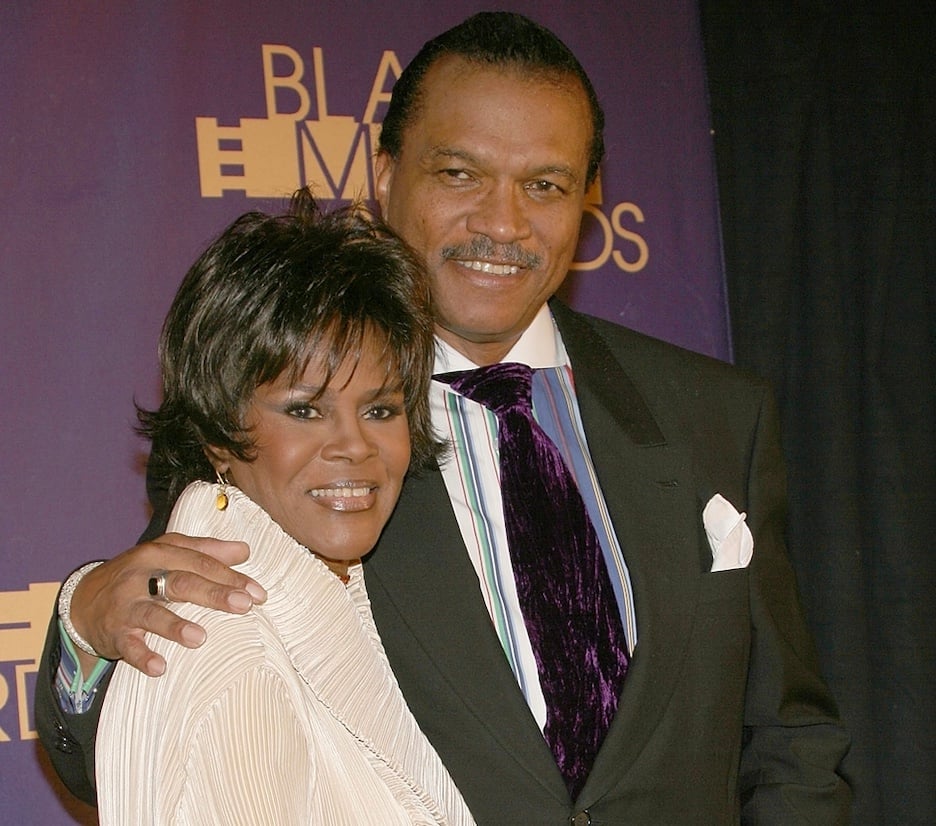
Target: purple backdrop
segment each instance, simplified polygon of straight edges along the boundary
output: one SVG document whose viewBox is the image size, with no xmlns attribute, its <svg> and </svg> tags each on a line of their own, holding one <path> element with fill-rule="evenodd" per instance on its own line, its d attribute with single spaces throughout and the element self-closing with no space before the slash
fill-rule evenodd
<svg viewBox="0 0 936 826">
<path fill-rule="evenodd" d="M 133 542 L 148 517 L 141 469 L 145 446 L 133 433 L 133 399 L 150 406 L 158 402 L 155 344 L 161 322 L 184 271 L 201 249 L 230 219 L 249 208 L 280 208 L 280 196 L 303 180 L 316 181 L 320 196 L 370 190 L 368 151 L 398 64 L 406 64 L 425 39 L 486 5 L 472 2 L 375 4 L 346 0 L 337 12 L 309 2 L 96 3 L 48 0 L 4 4 L 0 12 L 0 115 L 2 119 L 0 173 L 6 207 L 0 229 L 0 430 L 3 448 L 0 513 L 0 811 L 10 824 L 94 822 L 89 811 L 62 798 L 48 777 L 32 731 L 31 698 L 35 664 L 57 583 L 81 561 L 112 555 Z M 718 357 L 730 357 L 718 235 L 712 152 L 696 7 L 686 0 L 611 0 L 584 4 L 513 2 L 512 7 L 554 28 L 576 52 L 593 79 L 607 111 L 607 160 L 584 226 L 579 266 L 563 290 L 575 306 Z"/>
</svg>

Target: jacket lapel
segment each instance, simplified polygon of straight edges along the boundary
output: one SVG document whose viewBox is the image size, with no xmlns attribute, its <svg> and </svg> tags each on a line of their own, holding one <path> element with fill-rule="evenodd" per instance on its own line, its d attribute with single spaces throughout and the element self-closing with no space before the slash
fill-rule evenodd
<svg viewBox="0 0 936 826">
<path fill-rule="evenodd" d="M 594 464 L 631 577 L 635 595 L 638 641 L 617 714 L 580 799 L 582 806 L 606 793 L 625 773 L 654 730 L 672 692 L 688 640 L 699 574 L 696 555 L 684 551 L 698 544 L 698 511 L 687 450 L 667 443 L 648 406 L 606 344 L 583 317 L 554 302 L 552 308 L 572 363 L 578 401 Z M 508 665 L 484 605 L 474 570 L 467 556 L 440 473 L 436 470 L 408 480 L 399 504 L 365 570 L 377 625 L 407 701 L 431 740 L 434 703 L 426 694 L 423 670 L 430 667 L 463 704 L 474 722 L 555 797 L 565 798 L 565 785 Z"/>
<path fill-rule="evenodd" d="M 451 727 L 451 718 L 440 719 L 437 696 L 431 696 L 427 686 L 439 681 L 466 709 L 459 716 L 460 725 L 470 722 L 471 730 L 458 731 L 459 738 L 480 737 L 493 740 L 528 772 L 529 776 L 561 800 L 565 797 L 565 786 L 552 756 L 516 682 L 484 604 L 476 574 L 467 555 L 440 471 L 433 470 L 407 480 L 399 503 L 374 553 L 368 558 L 365 571 L 374 614 L 387 654 L 413 713 L 447 765 L 444 738 L 433 737 L 432 726 L 437 719 L 440 727 Z M 433 679 L 426 679 L 426 669 L 434 670 Z"/>
<path fill-rule="evenodd" d="M 614 720 L 580 799 L 582 806 L 606 793 L 625 773 L 653 733 L 675 687 L 685 652 L 697 597 L 700 570 L 696 551 L 685 552 L 698 547 L 700 519 L 688 447 L 667 442 L 648 406 L 609 347 L 585 319 L 557 303 L 552 308 L 572 363 L 578 402 L 592 458 L 631 577 L 636 609 L 638 642 Z"/>
</svg>

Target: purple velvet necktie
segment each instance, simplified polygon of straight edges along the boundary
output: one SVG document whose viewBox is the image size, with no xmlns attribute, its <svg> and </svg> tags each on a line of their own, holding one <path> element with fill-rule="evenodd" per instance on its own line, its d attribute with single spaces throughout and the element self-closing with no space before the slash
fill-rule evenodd
<svg viewBox="0 0 936 826">
<path fill-rule="evenodd" d="M 504 363 L 435 377 L 459 393 L 491 409 L 498 421 L 501 485 L 507 536 L 520 604 L 537 665 L 548 713 L 544 733 L 574 801 L 581 791 L 617 707 L 618 698 L 628 666 L 627 646 L 621 619 L 598 538 L 578 488 L 560 452 L 532 416 L 532 368 L 522 364 Z"/>
</svg>

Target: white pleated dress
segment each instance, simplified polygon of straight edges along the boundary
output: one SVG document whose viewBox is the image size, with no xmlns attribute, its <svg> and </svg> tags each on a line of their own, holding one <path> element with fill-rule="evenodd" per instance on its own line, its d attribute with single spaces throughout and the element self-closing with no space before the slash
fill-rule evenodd
<svg viewBox="0 0 936 826">
<path fill-rule="evenodd" d="M 462 826 L 475 823 L 454 783 L 409 710 L 388 664 L 373 621 L 360 565 L 352 566 L 347 587 L 321 562 L 289 536 L 261 508 L 236 488 L 228 487 L 229 505 L 225 512 L 215 509 L 216 485 L 198 481 L 185 489 L 174 510 L 168 528 L 187 535 L 246 540 L 252 556 L 240 569 L 265 586 L 269 601 L 244 615 L 230 615 L 185 604 L 172 606 L 178 613 L 204 626 L 209 637 L 200 649 L 190 650 L 151 635 L 147 644 L 166 658 L 168 667 L 162 678 L 150 678 L 123 663 L 118 664 L 103 705 L 95 752 L 100 820 L 102 826 L 138 824 L 252 824 L 309 824 L 348 825 L 439 824 Z"/>
</svg>

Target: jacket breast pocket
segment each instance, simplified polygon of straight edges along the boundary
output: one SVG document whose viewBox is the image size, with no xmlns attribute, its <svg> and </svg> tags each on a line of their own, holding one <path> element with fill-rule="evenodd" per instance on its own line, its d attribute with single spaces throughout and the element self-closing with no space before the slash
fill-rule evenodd
<svg viewBox="0 0 936 826">
<path fill-rule="evenodd" d="M 711 611 L 731 613 L 739 610 L 746 615 L 749 613 L 749 571 L 747 567 L 728 570 L 703 573 L 700 578 L 699 601 L 700 606 L 709 606 Z"/>
</svg>

